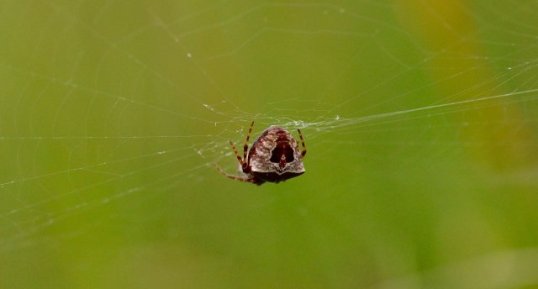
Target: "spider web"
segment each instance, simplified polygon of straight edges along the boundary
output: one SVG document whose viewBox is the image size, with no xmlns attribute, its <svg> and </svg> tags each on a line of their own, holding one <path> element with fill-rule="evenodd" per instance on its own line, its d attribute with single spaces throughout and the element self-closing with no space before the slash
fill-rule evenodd
<svg viewBox="0 0 538 289">
<path fill-rule="evenodd" d="M 536 267 L 536 221 L 537 158 L 538 80 L 536 2 L 514 4 L 483 1 L 436 3 L 432 1 L 399 1 L 263 2 L 253 1 L 190 3 L 98 1 L 8 1 L 1 6 L 1 52 L 0 169 L 0 253 L 7 262 L 0 269 L 11 273 L 1 287 L 37 287 L 50 274 L 51 288 L 63 283 L 74 289 L 85 285 L 80 279 L 94 279 L 98 287 L 127 287 L 113 267 L 131 266 L 121 276 L 130 278 L 148 268 L 131 265 L 149 258 L 150 263 L 180 271 L 195 264 L 186 284 L 201 288 L 223 284 L 248 286 L 258 279 L 291 280 L 316 287 L 419 287 L 424 285 L 455 284 L 459 287 L 504 288 L 538 284 L 536 270 L 513 270 Z M 240 174 L 228 140 L 241 146 L 252 120 L 255 125 L 251 140 L 271 124 L 303 131 L 307 143 L 306 175 L 282 184 L 257 187 L 228 180 L 217 173 L 216 164 L 231 174 Z M 269 263 L 270 274 L 243 267 L 237 269 L 249 277 L 229 278 L 223 265 L 244 263 L 252 266 Z M 486 273 L 499 279 L 478 284 L 470 277 L 458 279 L 464 272 Z M 41 267 L 21 271 L 32 260 Z M 172 279 L 159 283 L 166 288 L 178 280 Z M 173 258 L 154 248 L 171 249 Z M 503 271 L 501 278 L 486 269 Z M 22 277 L 30 272 L 36 280 Z M 213 275 L 215 284 L 204 279 Z M 274 281 L 266 286 L 287 284 Z M 352 274 L 350 267 L 362 268 Z"/>
</svg>

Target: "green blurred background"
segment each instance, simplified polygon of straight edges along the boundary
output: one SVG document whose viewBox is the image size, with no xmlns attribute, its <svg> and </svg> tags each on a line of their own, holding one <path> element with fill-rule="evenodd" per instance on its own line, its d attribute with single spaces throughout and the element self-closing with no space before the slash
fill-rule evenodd
<svg viewBox="0 0 538 289">
<path fill-rule="evenodd" d="M 538 288 L 538 22 L 536 1 L 344 1 L 306 2 L 222 1 L 6 0 L 0 6 L 0 288 L 498 288 Z M 232 174 L 238 167 L 227 140 L 241 143 L 251 120 L 256 121 L 253 137 L 271 124 L 303 129 L 308 149 L 305 175 L 284 183 L 255 186 L 226 179 L 215 170 L 215 164 Z"/>
</svg>

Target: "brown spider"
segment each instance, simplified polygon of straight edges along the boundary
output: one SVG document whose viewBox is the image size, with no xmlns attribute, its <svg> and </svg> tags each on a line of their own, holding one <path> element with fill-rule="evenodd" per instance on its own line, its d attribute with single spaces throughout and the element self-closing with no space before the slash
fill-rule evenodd
<svg viewBox="0 0 538 289">
<path fill-rule="evenodd" d="M 243 157 L 240 156 L 233 142 L 229 141 L 240 165 L 240 169 L 246 176 L 237 176 L 227 174 L 220 169 L 219 170 L 222 174 L 231 179 L 252 183 L 257 185 L 261 185 L 265 182 L 272 182 L 277 183 L 300 175 L 305 172 L 303 160 L 306 154 L 306 148 L 303 136 L 300 130 L 297 128 L 301 142 L 302 150 L 299 150 L 297 142 L 287 130 L 281 127 L 271 126 L 264 131 L 252 145 L 249 151 L 248 143 L 254 123 L 254 120 L 250 125 L 243 147 Z"/>
</svg>

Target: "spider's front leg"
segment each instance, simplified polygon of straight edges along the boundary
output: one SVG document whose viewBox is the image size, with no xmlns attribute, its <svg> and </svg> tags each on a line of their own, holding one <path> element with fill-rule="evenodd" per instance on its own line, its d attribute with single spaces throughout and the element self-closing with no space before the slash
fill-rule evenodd
<svg viewBox="0 0 538 289">
<path fill-rule="evenodd" d="M 229 141 L 230 144 L 237 159 L 241 166 L 243 167 L 244 161 L 239 154 L 235 145 L 232 141 Z"/>
<path fill-rule="evenodd" d="M 251 123 L 243 145 L 243 155 L 242 159 L 235 145 L 232 141 L 229 142 L 232 147 L 233 150 L 235 155 L 241 166 L 242 171 L 245 173 L 250 173 L 250 168 L 247 160 L 248 142 L 253 128 L 254 122 L 253 120 Z"/>
<path fill-rule="evenodd" d="M 243 160 L 246 161 L 247 154 L 248 148 L 248 142 L 250 138 L 250 134 L 251 135 L 254 123 L 254 121 L 252 121 L 249 128 L 245 141 L 243 147 Z"/>
<path fill-rule="evenodd" d="M 231 145 L 235 155 L 241 167 L 241 170 L 245 173 L 249 173 L 250 171 L 250 167 L 249 169 L 248 163 L 246 159 L 246 152 L 244 158 L 241 158 L 241 157 L 238 152 L 237 149 L 233 143 L 233 142 L 230 141 L 230 145 Z"/>
</svg>

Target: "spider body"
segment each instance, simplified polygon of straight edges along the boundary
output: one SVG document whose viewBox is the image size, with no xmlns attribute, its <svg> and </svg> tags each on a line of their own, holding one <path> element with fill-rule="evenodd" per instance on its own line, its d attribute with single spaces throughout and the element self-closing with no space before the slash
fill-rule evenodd
<svg viewBox="0 0 538 289">
<path fill-rule="evenodd" d="M 300 175 L 305 172 L 303 161 L 306 151 L 304 139 L 300 130 L 298 130 L 302 146 L 302 150 L 300 150 L 297 142 L 288 130 L 275 126 L 271 126 L 264 131 L 252 145 L 249 151 L 248 144 L 253 125 L 252 122 L 243 147 L 243 159 L 239 154 L 234 144 L 230 143 L 239 162 L 241 171 L 246 175 L 242 176 L 235 176 L 224 174 L 229 178 L 252 183 L 260 185 L 266 182 L 271 182 L 278 183 Z"/>
</svg>

